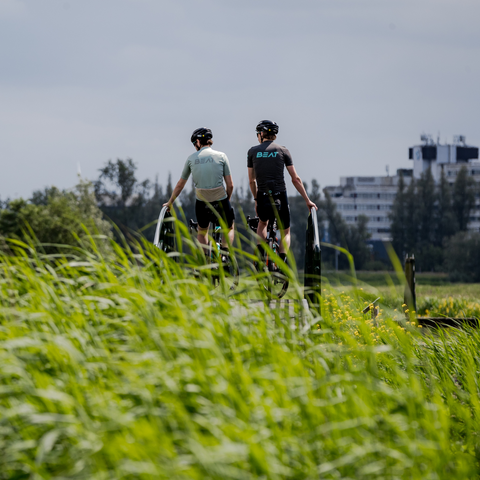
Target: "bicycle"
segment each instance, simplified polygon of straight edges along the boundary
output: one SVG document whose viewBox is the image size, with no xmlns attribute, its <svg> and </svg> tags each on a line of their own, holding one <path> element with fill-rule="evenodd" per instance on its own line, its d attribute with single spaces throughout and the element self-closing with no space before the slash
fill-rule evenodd
<svg viewBox="0 0 480 480">
<path fill-rule="evenodd" d="M 234 290 L 238 286 L 239 280 L 239 268 L 235 256 L 230 255 L 228 251 L 222 250 L 221 239 L 222 233 L 222 229 L 217 218 L 212 224 L 212 235 L 211 235 L 213 242 L 208 247 L 209 252 L 206 256 L 210 263 L 210 267 L 209 269 L 214 286 L 218 287 L 223 281 L 230 290 Z M 198 222 L 196 222 L 191 218 L 189 224 L 191 235 L 194 231 L 198 233 Z"/>
<path fill-rule="evenodd" d="M 287 276 L 282 273 L 274 258 L 270 257 L 269 251 L 271 251 L 277 256 L 279 256 L 280 245 L 277 236 L 278 230 L 277 219 L 273 218 L 268 222 L 266 243 L 270 249 L 264 253 L 264 257 L 259 260 L 264 264 L 262 269 L 256 261 L 254 266 L 257 272 L 262 271 L 268 275 L 258 277 L 258 279 L 270 296 L 274 297 L 281 298 L 286 294 L 289 286 L 289 280 Z M 247 223 L 250 229 L 256 234 L 260 218 L 247 216 Z"/>
<path fill-rule="evenodd" d="M 176 219 L 172 215 L 167 207 L 163 207 L 160 212 L 155 233 L 153 244 L 168 254 L 176 259 L 178 255 L 176 246 L 175 225 Z"/>
<path fill-rule="evenodd" d="M 232 291 L 238 286 L 239 280 L 239 268 L 235 257 L 226 252 L 221 250 L 221 238 L 222 232 L 218 219 L 212 222 L 213 226 L 212 236 L 214 244 L 209 246 L 209 253 L 207 257 L 210 263 L 207 267 L 195 265 L 192 269 L 197 277 L 204 271 L 209 271 L 212 280 L 215 287 L 219 286 L 222 282 L 228 286 Z M 161 249 L 177 262 L 181 256 L 177 248 L 177 240 L 175 230 L 175 225 L 178 220 L 172 215 L 167 207 L 163 207 L 159 216 L 153 243 L 157 247 Z M 189 223 L 189 229 L 191 235 L 194 230 L 198 232 L 198 223 L 191 219 Z"/>
</svg>

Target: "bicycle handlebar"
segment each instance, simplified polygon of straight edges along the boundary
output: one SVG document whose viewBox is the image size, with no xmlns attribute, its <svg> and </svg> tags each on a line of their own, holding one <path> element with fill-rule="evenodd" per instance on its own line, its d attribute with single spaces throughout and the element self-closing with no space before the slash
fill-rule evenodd
<svg viewBox="0 0 480 480">
<path fill-rule="evenodd" d="M 159 215 L 158 219 L 154 238 L 154 243 L 153 241 L 154 246 L 159 247 L 160 237 L 160 230 L 165 217 L 167 215 L 168 211 L 168 207 L 163 207 Z"/>
<path fill-rule="evenodd" d="M 316 211 L 313 207 L 310 209 L 310 213 L 312 217 L 312 221 L 314 233 L 313 246 L 314 250 L 316 250 L 320 251 L 320 238 L 319 234 L 318 221 L 316 213 Z"/>
</svg>

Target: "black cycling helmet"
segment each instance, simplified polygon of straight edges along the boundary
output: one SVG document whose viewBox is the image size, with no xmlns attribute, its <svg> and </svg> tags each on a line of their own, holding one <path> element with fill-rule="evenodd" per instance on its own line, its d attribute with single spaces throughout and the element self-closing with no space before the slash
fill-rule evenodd
<svg viewBox="0 0 480 480">
<path fill-rule="evenodd" d="M 195 143 L 195 142 L 198 138 L 202 144 L 202 139 L 206 140 L 214 138 L 213 137 L 212 131 L 208 128 L 200 127 L 195 130 L 192 134 L 191 139 L 191 143 Z"/>
<path fill-rule="evenodd" d="M 278 133 L 279 129 L 278 124 L 275 122 L 268 120 L 263 120 L 256 126 L 256 130 L 258 133 L 263 132 L 274 134 L 276 135 Z"/>
</svg>

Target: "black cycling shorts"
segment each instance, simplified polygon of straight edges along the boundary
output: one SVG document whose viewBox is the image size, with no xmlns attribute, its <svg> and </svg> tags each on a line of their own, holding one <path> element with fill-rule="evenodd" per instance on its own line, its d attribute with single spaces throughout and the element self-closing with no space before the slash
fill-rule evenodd
<svg viewBox="0 0 480 480">
<path fill-rule="evenodd" d="M 257 192 L 257 214 L 262 222 L 266 222 L 274 219 L 276 214 L 272 205 L 272 199 L 276 206 L 282 229 L 286 229 L 290 227 L 290 212 L 287 195 L 287 191 L 275 193 L 271 196 L 268 194 Z"/>
<path fill-rule="evenodd" d="M 197 199 L 195 206 L 195 211 L 198 224 L 201 229 L 206 229 L 209 227 L 209 223 L 215 223 L 218 219 L 214 212 L 212 211 L 212 207 L 217 212 L 229 228 L 232 226 L 235 218 L 234 211 L 227 197 L 223 200 L 213 202 L 209 204 Z"/>
</svg>

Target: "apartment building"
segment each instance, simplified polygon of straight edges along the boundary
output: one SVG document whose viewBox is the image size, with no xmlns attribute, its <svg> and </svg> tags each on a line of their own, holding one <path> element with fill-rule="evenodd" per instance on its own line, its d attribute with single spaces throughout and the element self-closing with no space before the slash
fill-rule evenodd
<svg viewBox="0 0 480 480">
<path fill-rule="evenodd" d="M 439 181 L 442 170 L 450 184 L 454 182 L 458 172 L 463 166 L 467 167 L 468 174 L 480 183 L 480 175 L 479 148 L 466 145 L 464 136 L 456 136 L 452 144 L 441 145 L 438 141 L 434 143 L 430 135 L 422 135 L 420 145 L 409 148 L 409 159 L 413 161 L 413 169 L 398 169 L 396 175 L 390 176 L 352 176 L 340 178 L 340 186 L 327 186 L 324 190 L 329 193 L 339 212 L 348 224 L 353 224 L 357 222 L 358 216 L 362 214 L 368 217 L 368 230 L 371 235 L 370 243 L 374 244 L 391 240 L 389 215 L 397 192 L 400 172 L 403 176 L 405 185 L 409 185 L 413 178 L 417 179 L 430 167 L 435 181 Z M 469 229 L 473 231 L 480 231 L 480 199 L 478 199 L 470 218 Z"/>
<path fill-rule="evenodd" d="M 348 224 L 356 223 L 359 215 L 366 215 L 369 220 L 367 228 L 371 236 L 371 240 L 380 241 L 390 240 L 390 220 L 388 216 L 391 210 L 398 188 L 400 173 L 402 173 L 406 187 L 410 184 L 413 174 L 413 169 L 400 169 L 395 176 L 368 176 L 341 177 L 339 186 L 329 186 L 324 189 L 329 193 L 339 212 Z"/>
</svg>

